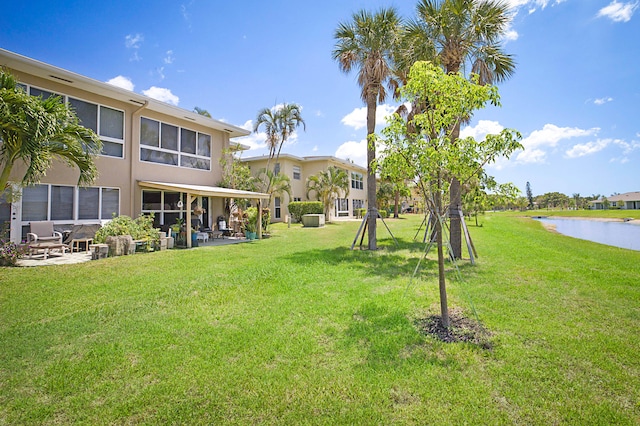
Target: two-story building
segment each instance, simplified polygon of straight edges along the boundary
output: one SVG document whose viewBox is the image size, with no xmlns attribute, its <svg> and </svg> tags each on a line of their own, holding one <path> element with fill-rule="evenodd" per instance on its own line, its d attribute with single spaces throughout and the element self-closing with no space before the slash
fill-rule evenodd
<svg viewBox="0 0 640 426">
<path fill-rule="evenodd" d="M 277 173 L 284 173 L 290 178 L 291 186 L 291 197 L 284 193 L 282 197 L 273 197 L 270 208 L 272 222 L 279 222 L 285 221 L 289 218 L 288 203 L 294 201 L 315 201 L 312 192 L 310 200 L 307 196 L 306 182 L 309 177 L 332 166 L 340 168 L 346 171 L 350 179 L 349 194 L 341 194 L 333 203 L 333 208 L 330 212 L 330 219 L 355 217 L 355 210 L 367 207 L 366 185 L 367 181 L 367 169 L 354 163 L 331 156 L 315 156 L 299 157 L 288 154 L 281 154 L 277 162 L 273 162 L 268 166 Z M 241 159 L 251 168 L 252 175 L 258 176 L 261 170 L 267 168 L 268 156 L 258 156 Z"/>
<path fill-rule="evenodd" d="M 153 212 L 156 226 L 166 228 L 182 217 L 188 224 L 196 205 L 207 211 L 198 217 L 204 226 L 214 226 L 217 216 L 224 214 L 223 198 L 268 198 L 263 194 L 231 190 L 215 186 L 222 180 L 222 170 L 219 162 L 224 150 L 235 145 L 231 138 L 250 134 L 247 130 L 120 88 L 4 50 L 0 49 L 0 65 L 13 74 L 27 93 L 37 96 L 59 96 L 74 109 L 82 125 L 95 131 L 103 142 L 102 154 L 94 160 L 100 175 L 91 187 L 83 188 L 77 186 L 79 171 L 59 161 L 55 162 L 39 185 L 23 188 L 20 200 L 11 204 L 0 198 L 0 222 L 10 222 L 11 240 L 17 242 L 24 239 L 31 221 L 51 220 L 58 230 L 70 224 L 103 223 L 116 215 L 136 216 Z M 24 174 L 24 165 L 17 164 L 10 179 L 19 182 Z"/>
</svg>

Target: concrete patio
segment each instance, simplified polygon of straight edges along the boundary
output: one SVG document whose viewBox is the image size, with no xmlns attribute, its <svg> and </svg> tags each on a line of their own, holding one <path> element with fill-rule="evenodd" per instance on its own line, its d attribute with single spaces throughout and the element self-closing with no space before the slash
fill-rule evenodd
<svg viewBox="0 0 640 426">
<path fill-rule="evenodd" d="M 29 267 L 53 265 L 59 265 L 83 263 L 91 260 L 91 254 L 84 251 L 81 252 L 67 253 L 63 255 L 54 254 L 46 259 L 38 258 L 31 259 L 27 256 L 17 261 L 19 267 Z M 247 243 L 252 241 L 244 238 L 227 237 L 225 238 L 220 238 L 210 239 L 206 242 L 198 241 L 199 246 L 193 249 L 197 250 L 197 249 L 205 247 L 221 246 L 233 244 Z M 171 250 L 181 250 L 184 248 L 175 248 Z M 135 255 L 144 255 L 144 253 L 139 253 Z"/>
</svg>

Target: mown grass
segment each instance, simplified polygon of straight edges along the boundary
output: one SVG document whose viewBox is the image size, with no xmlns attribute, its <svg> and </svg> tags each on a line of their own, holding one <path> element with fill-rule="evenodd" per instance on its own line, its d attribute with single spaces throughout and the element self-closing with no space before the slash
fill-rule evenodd
<svg viewBox="0 0 640 426">
<path fill-rule="evenodd" d="M 591 243 L 550 233 L 532 219 L 493 214 L 481 218 L 482 227 L 470 227 L 480 255 L 476 266 L 461 262 L 462 283 L 450 268 L 449 292 L 451 308 L 462 309 L 467 316 L 478 317 L 491 333 L 492 350 L 465 343 L 446 344 L 419 332 L 415 320 L 439 312 L 435 258 L 432 253 L 415 281 L 409 280 L 423 249 L 413 239 L 421 219 L 418 215 L 387 221 L 399 242 L 397 249 L 383 227 L 379 229 L 382 251 L 349 251 L 359 222 L 331 224 L 322 229 L 276 226 L 272 238 L 251 244 L 154 253 L 65 266 L 0 269 L 0 424 L 162 424 L 173 423 L 208 424 L 637 424 L 640 420 L 640 358 L 637 347 L 640 328 L 640 253 Z"/>
</svg>

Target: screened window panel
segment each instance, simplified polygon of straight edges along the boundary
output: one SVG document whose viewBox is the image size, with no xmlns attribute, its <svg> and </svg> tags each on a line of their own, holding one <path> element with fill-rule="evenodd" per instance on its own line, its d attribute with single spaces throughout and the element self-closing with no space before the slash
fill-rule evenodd
<svg viewBox="0 0 640 426">
<path fill-rule="evenodd" d="M 180 213 L 176 212 L 165 212 L 163 217 L 164 225 L 171 225 L 175 224 L 177 219 L 180 218 Z M 156 216 L 161 216 L 157 214 L 156 214 Z"/>
<path fill-rule="evenodd" d="M 115 215 L 117 216 L 119 213 L 119 189 L 113 188 L 102 188 L 102 202 L 101 219 L 111 219 Z"/>
<path fill-rule="evenodd" d="M 102 147 L 101 154 L 103 155 L 121 158 L 123 158 L 123 144 L 106 141 L 102 141 L 103 146 Z"/>
<path fill-rule="evenodd" d="M 22 198 L 22 221 L 33 221 L 48 220 L 48 185 L 35 185 L 37 186 L 27 187 L 23 189 Z"/>
<path fill-rule="evenodd" d="M 174 154 L 166 152 L 161 152 L 143 148 L 141 151 L 141 160 L 144 161 L 177 166 L 178 164 L 178 154 Z"/>
<path fill-rule="evenodd" d="M 186 153 L 192 154 L 196 154 L 196 132 L 186 129 L 181 129 L 181 152 Z"/>
<path fill-rule="evenodd" d="M 100 188 L 79 188 L 78 193 L 78 220 L 99 219 L 99 206 Z"/>
<path fill-rule="evenodd" d="M 97 125 L 98 123 L 97 119 L 98 113 L 98 106 L 95 104 L 72 98 L 69 98 L 69 104 L 73 109 L 78 117 L 81 125 L 92 130 L 97 133 L 98 131 Z"/>
<path fill-rule="evenodd" d="M 73 203 L 74 187 L 59 186 L 51 185 L 51 220 L 73 220 Z"/>
<path fill-rule="evenodd" d="M 100 108 L 100 135 L 103 136 L 121 140 L 124 139 L 123 135 L 124 129 L 124 113 L 120 111 L 108 107 L 102 106 Z"/>
<path fill-rule="evenodd" d="M 210 136 L 206 134 L 198 133 L 198 150 L 197 154 L 201 156 L 211 157 L 211 138 Z"/>
<path fill-rule="evenodd" d="M 142 194 L 142 210 L 161 210 L 161 191 L 150 191 L 144 190 Z"/>
<path fill-rule="evenodd" d="M 143 145 L 157 147 L 159 146 L 159 122 L 142 117 L 141 120 L 140 140 L 140 144 Z"/>
<path fill-rule="evenodd" d="M 161 129 L 161 147 L 165 149 L 176 151 L 178 150 L 178 127 L 163 123 L 162 122 Z"/>
<path fill-rule="evenodd" d="M 210 170 L 210 161 L 201 158 L 191 157 L 183 155 L 181 158 L 181 166 L 184 167 L 195 168 L 193 169 Z"/>
<path fill-rule="evenodd" d="M 165 191 L 167 192 L 164 192 L 164 209 L 167 210 L 182 210 L 178 207 L 178 203 L 180 200 L 180 194 L 181 193 Z"/>
<path fill-rule="evenodd" d="M 48 91 L 32 87 L 30 89 L 30 95 L 32 96 L 36 96 L 36 97 L 40 96 L 44 99 L 47 99 L 54 96 L 61 96 L 57 94 L 49 91 Z"/>
</svg>

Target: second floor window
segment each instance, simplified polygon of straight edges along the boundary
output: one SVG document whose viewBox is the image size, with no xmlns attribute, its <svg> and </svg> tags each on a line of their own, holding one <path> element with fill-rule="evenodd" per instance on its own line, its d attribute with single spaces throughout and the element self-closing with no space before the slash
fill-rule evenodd
<svg viewBox="0 0 640 426">
<path fill-rule="evenodd" d="M 141 161 L 205 170 L 211 170 L 211 136 L 203 133 L 142 117 L 140 127 L 140 157 Z"/>
<path fill-rule="evenodd" d="M 360 173 L 351 172 L 351 188 L 354 189 L 363 189 L 363 175 Z"/>
</svg>

